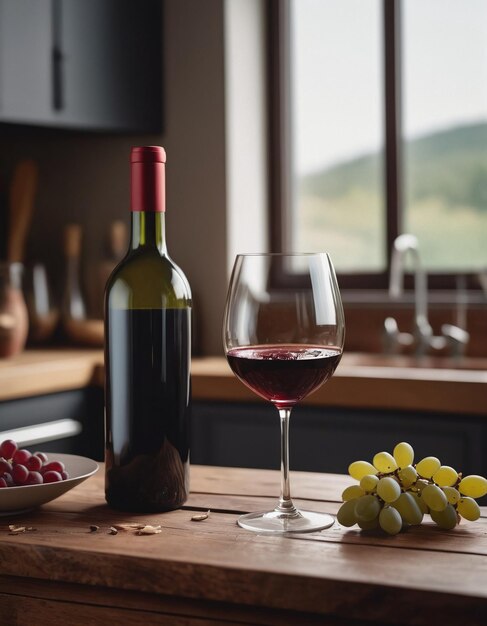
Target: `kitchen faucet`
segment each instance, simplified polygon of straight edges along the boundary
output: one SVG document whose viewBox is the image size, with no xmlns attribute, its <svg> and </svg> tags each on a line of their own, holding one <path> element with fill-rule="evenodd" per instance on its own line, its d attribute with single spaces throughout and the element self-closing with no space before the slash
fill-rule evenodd
<svg viewBox="0 0 487 626">
<path fill-rule="evenodd" d="M 469 340 L 468 332 L 456 326 L 449 324 L 444 324 L 441 330 L 443 335 L 435 336 L 428 320 L 428 311 L 427 276 L 421 265 L 418 240 L 413 234 L 402 234 L 395 239 L 392 252 L 389 288 L 389 295 L 391 299 L 396 300 L 402 296 L 406 256 L 411 256 L 414 267 L 414 292 L 415 310 L 413 332 L 409 333 L 400 332 L 395 318 L 389 316 L 384 323 L 384 344 L 385 352 L 391 354 L 398 353 L 401 346 L 415 345 L 415 352 L 417 356 L 424 356 L 430 349 L 439 350 L 449 346 L 451 356 L 461 357 Z"/>
</svg>

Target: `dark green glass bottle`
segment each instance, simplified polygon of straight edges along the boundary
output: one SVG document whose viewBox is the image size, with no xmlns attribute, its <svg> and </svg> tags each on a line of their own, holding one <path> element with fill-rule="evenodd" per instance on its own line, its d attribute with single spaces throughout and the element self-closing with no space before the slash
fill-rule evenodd
<svg viewBox="0 0 487 626">
<path fill-rule="evenodd" d="M 131 149 L 131 204 L 132 226 L 130 247 L 126 256 L 115 269 L 108 280 L 105 293 L 105 348 L 106 500 L 110 506 L 124 510 L 143 512 L 165 511 L 180 507 L 186 500 L 189 489 L 189 455 L 191 320 L 191 292 L 185 276 L 168 256 L 165 237 L 165 151 L 156 145 Z"/>
</svg>

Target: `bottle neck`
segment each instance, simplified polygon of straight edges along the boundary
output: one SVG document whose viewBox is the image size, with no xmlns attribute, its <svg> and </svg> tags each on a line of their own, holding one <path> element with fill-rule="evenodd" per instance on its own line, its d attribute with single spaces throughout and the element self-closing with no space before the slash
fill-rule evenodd
<svg viewBox="0 0 487 626">
<path fill-rule="evenodd" d="M 165 213 L 152 211 L 133 211 L 131 214 L 131 238 L 130 247 L 132 250 L 145 249 L 157 249 L 161 255 L 167 255 L 167 248 L 165 234 Z"/>
</svg>

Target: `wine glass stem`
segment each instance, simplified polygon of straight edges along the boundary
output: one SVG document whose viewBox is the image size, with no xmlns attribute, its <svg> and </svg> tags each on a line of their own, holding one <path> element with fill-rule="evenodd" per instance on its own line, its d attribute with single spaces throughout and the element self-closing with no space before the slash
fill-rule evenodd
<svg viewBox="0 0 487 626">
<path fill-rule="evenodd" d="M 277 510 L 281 512 L 291 513 L 295 513 L 296 511 L 291 498 L 290 490 L 289 467 L 289 421 L 291 412 L 291 408 L 283 408 L 279 410 L 281 426 L 281 493 Z"/>
</svg>

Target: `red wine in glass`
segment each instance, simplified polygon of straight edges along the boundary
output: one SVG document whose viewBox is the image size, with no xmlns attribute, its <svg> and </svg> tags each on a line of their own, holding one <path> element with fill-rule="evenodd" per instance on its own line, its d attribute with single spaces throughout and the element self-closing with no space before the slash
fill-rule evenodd
<svg viewBox="0 0 487 626">
<path fill-rule="evenodd" d="M 332 376 L 341 358 L 341 348 L 331 347 L 284 344 L 258 345 L 232 349 L 226 354 L 230 367 L 239 379 L 257 394 L 279 407 L 291 407 L 318 388 Z"/>
</svg>

